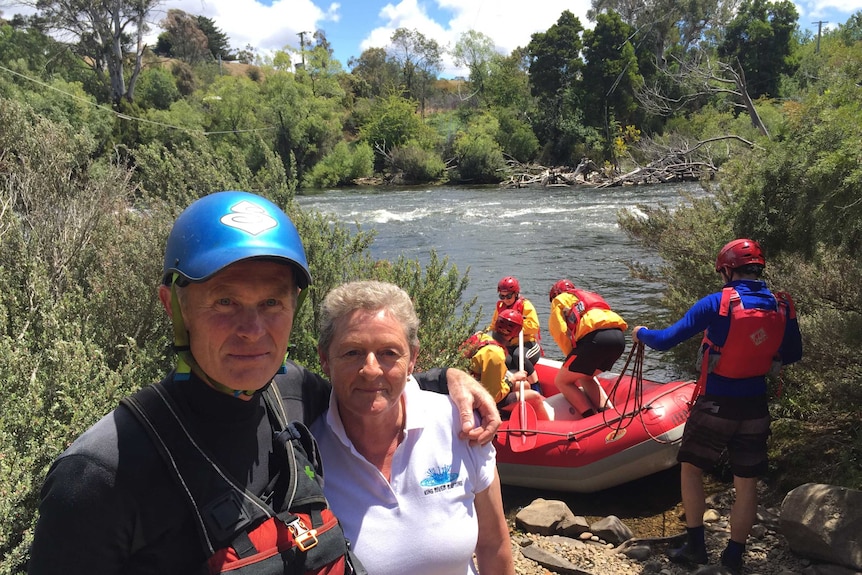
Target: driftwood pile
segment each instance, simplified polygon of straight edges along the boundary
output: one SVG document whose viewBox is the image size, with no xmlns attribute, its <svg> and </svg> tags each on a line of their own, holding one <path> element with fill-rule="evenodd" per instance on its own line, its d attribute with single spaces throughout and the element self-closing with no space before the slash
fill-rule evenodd
<svg viewBox="0 0 862 575">
<path fill-rule="evenodd" d="M 508 179 L 500 184 L 503 188 L 556 187 L 583 186 L 597 188 L 708 180 L 712 179 L 718 170 L 710 155 L 708 144 L 721 140 L 735 140 L 753 148 L 753 143 L 737 136 L 731 135 L 700 141 L 694 145 L 662 149 L 660 154 L 655 154 L 656 150 L 651 150 L 653 157 L 659 156 L 658 160 L 624 173 L 613 167 L 600 167 L 588 158 L 583 158 L 576 168 L 561 167 L 551 168 L 541 166 L 510 163 L 510 168 L 513 173 Z"/>
</svg>

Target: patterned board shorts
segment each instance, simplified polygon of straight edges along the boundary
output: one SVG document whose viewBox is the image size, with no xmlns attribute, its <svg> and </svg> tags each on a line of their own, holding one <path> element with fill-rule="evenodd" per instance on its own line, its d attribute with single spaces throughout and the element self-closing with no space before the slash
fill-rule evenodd
<svg viewBox="0 0 862 575">
<path fill-rule="evenodd" d="M 694 406 L 686 424 L 677 461 L 690 463 L 704 470 L 712 469 L 718 462 L 725 449 L 728 453 L 731 470 L 734 476 L 746 478 L 758 477 L 765 474 L 768 466 L 767 443 L 770 433 L 770 418 L 767 411 L 754 417 L 738 418 L 739 414 L 733 405 L 724 405 L 717 397 L 701 396 Z"/>
</svg>

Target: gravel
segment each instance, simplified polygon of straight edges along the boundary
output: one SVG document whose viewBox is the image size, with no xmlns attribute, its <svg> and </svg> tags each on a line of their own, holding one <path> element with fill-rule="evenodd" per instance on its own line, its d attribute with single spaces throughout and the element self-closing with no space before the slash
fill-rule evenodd
<svg viewBox="0 0 862 575">
<path fill-rule="evenodd" d="M 523 532 L 512 527 L 511 536 L 516 575 L 548 575 L 554 573 L 581 575 L 587 574 L 598 575 L 680 575 L 694 573 L 701 575 L 717 575 L 731 573 L 718 565 L 719 557 L 729 538 L 729 507 L 732 500 L 732 491 L 709 497 L 710 508 L 705 516 L 707 545 L 710 555 L 710 565 L 698 568 L 687 567 L 671 563 L 665 555 L 668 548 L 678 546 L 679 537 L 637 537 L 617 547 L 600 540 L 584 541 L 558 536 L 542 536 Z M 778 510 L 759 508 L 758 520 L 746 545 L 744 575 L 800 575 L 812 562 L 796 556 L 790 550 L 786 540 L 778 531 Z M 555 568 L 527 558 L 524 554 L 534 555 L 546 551 L 569 562 L 571 565 Z"/>
</svg>

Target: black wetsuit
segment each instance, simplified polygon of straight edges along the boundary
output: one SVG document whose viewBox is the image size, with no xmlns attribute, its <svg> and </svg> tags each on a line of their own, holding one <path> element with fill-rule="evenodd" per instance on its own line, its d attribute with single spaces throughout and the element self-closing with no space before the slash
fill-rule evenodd
<svg viewBox="0 0 862 575">
<path fill-rule="evenodd" d="M 206 558 L 186 497 L 181 493 L 148 435 L 129 410 L 120 405 L 83 434 L 52 464 L 41 493 L 40 513 L 28 569 L 29 575 L 98 575 L 179 574 L 200 573 Z M 173 381 L 171 375 L 162 382 L 180 407 L 184 419 L 197 428 L 217 462 L 252 493 L 260 495 L 278 471 L 273 459 L 271 426 L 260 393 L 245 402 L 214 390 L 195 377 L 187 381 Z M 289 418 L 311 424 L 329 405 L 330 384 L 324 379 L 303 368 L 289 363 L 287 374 L 275 377 Z M 439 369 L 416 375 L 423 389 L 446 391 L 445 370 Z"/>
</svg>

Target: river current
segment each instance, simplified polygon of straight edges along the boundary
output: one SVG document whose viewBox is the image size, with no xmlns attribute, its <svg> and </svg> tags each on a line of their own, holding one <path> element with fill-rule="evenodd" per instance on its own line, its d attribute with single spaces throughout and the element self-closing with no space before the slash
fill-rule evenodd
<svg viewBox="0 0 862 575">
<path fill-rule="evenodd" d="M 503 276 L 512 275 L 520 280 L 522 294 L 533 302 L 538 312 L 547 357 L 562 359 L 562 355 L 547 330 L 549 288 L 557 279 L 568 278 L 581 288 L 599 292 L 628 323 L 630 328 L 646 321 L 647 314 L 659 305 L 662 285 L 632 278 L 626 265 L 632 261 L 656 266 L 661 260 L 626 235 L 617 224 L 617 214 L 624 209 L 639 211 L 639 205 L 676 207 L 689 195 L 699 196 L 704 193 L 698 184 L 666 184 L 653 186 L 598 189 L 572 187 L 557 188 L 501 189 L 493 187 L 348 188 L 298 196 L 299 205 L 328 215 L 331 220 L 352 226 L 357 223 L 365 230 L 376 229 L 377 235 L 370 251 L 376 259 L 396 259 L 401 255 L 427 263 L 432 249 L 470 277 L 465 299 L 475 296 L 482 309 L 482 328 L 489 322 L 497 299 L 496 284 Z M 644 375 L 661 381 L 676 378 L 672 367 L 662 364 L 658 352 L 647 352 Z M 625 354 L 614 368 L 622 369 Z"/>
</svg>

